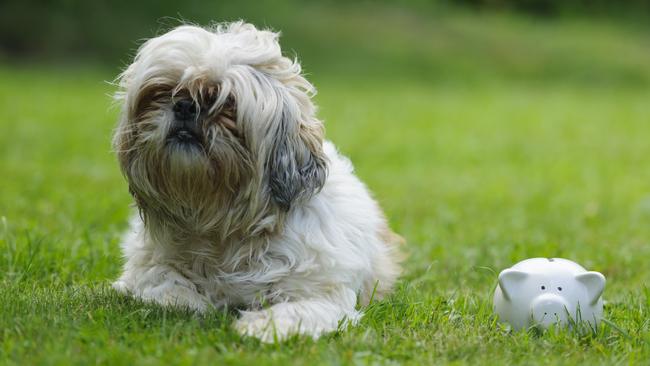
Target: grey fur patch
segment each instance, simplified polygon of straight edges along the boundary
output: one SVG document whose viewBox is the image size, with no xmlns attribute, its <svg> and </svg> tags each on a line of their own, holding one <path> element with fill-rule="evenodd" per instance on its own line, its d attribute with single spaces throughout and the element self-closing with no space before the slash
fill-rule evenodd
<svg viewBox="0 0 650 366">
<path fill-rule="evenodd" d="M 271 152 L 268 164 L 269 186 L 272 198 L 282 209 L 288 211 L 296 200 L 308 198 L 319 191 L 324 185 L 327 175 L 327 164 L 321 146 L 311 146 L 301 137 L 299 132 L 294 132 L 296 128 L 288 127 L 292 124 L 299 126 L 299 122 L 290 120 L 283 112 L 281 126 L 276 133 L 274 147 Z"/>
</svg>

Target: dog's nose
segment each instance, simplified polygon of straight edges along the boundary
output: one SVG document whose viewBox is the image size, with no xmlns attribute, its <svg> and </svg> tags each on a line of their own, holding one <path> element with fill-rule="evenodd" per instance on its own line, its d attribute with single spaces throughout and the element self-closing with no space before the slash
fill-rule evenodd
<svg viewBox="0 0 650 366">
<path fill-rule="evenodd" d="M 172 126 L 169 132 L 170 136 L 168 137 L 174 137 L 176 141 L 187 142 L 195 142 L 200 140 L 201 132 L 201 125 L 198 114 L 198 109 L 195 103 L 190 99 L 181 99 L 174 103 L 173 107 L 174 119 Z"/>
<path fill-rule="evenodd" d="M 174 104 L 173 109 L 174 115 L 177 120 L 184 121 L 191 121 L 196 118 L 197 110 L 195 103 L 191 100 L 187 99 L 181 99 Z"/>
</svg>

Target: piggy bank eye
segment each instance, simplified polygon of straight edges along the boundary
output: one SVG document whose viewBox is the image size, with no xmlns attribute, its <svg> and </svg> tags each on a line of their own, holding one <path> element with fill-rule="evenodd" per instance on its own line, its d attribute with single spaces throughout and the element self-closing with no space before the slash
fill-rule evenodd
<svg viewBox="0 0 650 366">
<path fill-rule="evenodd" d="M 558 289 L 557 287 L 558 291 L 562 291 L 562 287 L 558 287 Z"/>
<path fill-rule="evenodd" d="M 541 290 L 545 290 L 546 288 L 543 284 L 541 287 Z"/>
</svg>

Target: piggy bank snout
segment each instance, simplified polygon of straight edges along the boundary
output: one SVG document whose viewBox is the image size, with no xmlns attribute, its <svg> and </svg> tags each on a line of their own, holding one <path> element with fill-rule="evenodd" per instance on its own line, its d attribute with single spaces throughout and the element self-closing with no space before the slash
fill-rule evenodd
<svg viewBox="0 0 650 366">
<path fill-rule="evenodd" d="M 561 323 L 566 323 L 568 319 L 568 314 L 569 306 L 565 299 L 556 294 L 545 294 L 539 296 L 532 301 L 531 308 L 532 315 L 534 322 L 546 328 L 552 324 Z"/>
</svg>

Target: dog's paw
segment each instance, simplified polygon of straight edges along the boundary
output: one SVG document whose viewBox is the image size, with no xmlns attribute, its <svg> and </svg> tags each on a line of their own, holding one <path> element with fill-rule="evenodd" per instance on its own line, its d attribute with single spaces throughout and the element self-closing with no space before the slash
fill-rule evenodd
<svg viewBox="0 0 650 366">
<path fill-rule="evenodd" d="M 208 309 L 209 303 L 208 299 L 194 290 L 188 287 L 172 284 L 165 283 L 163 284 L 143 290 L 140 296 L 143 301 L 154 302 L 164 306 L 171 306 L 181 308 L 187 308 L 199 312 L 204 312 Z"/>
<path fill-rule="evenodd" d="M 241 317 L 235 321 L 233 327 L 240 335 L 254 337 L 265 343 L 271 343 L 284 341 L 291 336 L 297 334 L 303 334 L 312 336 L 315 340 L 320 334 L 308 334 L 300 326 L 300 322 L 289 317 L 281 316 L 273 316 L 272 311 L 268 310 L 260 311 L 242 312 Z"/>
<path fill-rule="evenodd" d="M 111 286 L 112 288 L 121 294 L 127 295 L 131 292 L 130 288 L 126 281 L 118 280 L 114 282 L 113 282 Z"/>
</svg>

